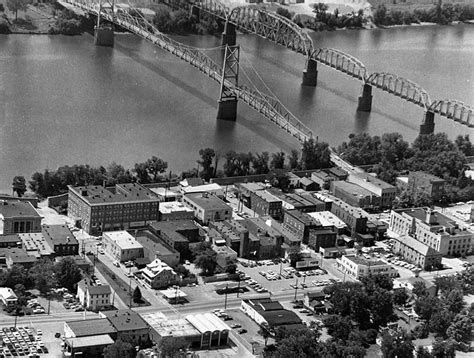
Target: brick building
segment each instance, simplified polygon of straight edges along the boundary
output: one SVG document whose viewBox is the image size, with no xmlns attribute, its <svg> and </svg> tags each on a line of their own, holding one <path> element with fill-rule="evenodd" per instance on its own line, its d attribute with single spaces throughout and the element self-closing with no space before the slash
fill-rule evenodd
<svg viewBox="0 0 474 358">
<path fill-rule="evenodd" d="M 417 193 L 423 193 L 430 197 L 432 200 L 437 201 L 441 199 L 444 193 L 445 184 L 444 180 L 440 178 L 425 172 L 418 171 L 414 171 L 409 173 L 408 180 L 408 188 L 410 188 L 414 194 Z"/>
<path fill-rule="evenodd" d="M 4 235 L 22 233 L 32 233 L 41 232 L 41 221 L 42 217 L 38 214 L 32 204 L 28 201 L 6 200 L 0 200 L 0 235 Z"/>
<path fill-rule="evenodd" d="M 115 187 L 107 188 L 100 186 L 77 186 L 79 187 L 68 186 L 69 190 L 68 197 L 68 216 L 76 220 L 87 233 L 94 235 L 107 231 L 124 230 L 144 227 L 151 221 L 159 219 L 159 199 L 157 195 L 150 190 L 136 183 L 129 183 L 127 184 L 116 184 Z"/>
<path fill-rule="evenodd" d="M 194 219 L 202 224 L 207 225 L 213 221 L 218 221 L 229 220 L 232 216 L 232 208 L 221 199 L 215 195 L 207 193 L 194 193 L 190 194 L 183 195 L 183 203 L 194 211 Z"/>
<path fill-rule="evenodd" d="M 44 225 L 42 229 L 42 233 L 45 240 L 54 251 L 55 255 L 59 256 L 78 255 L 79 251 L 79 244 L 73 233 L 71 231 L 66 225 Z"/>
</svg>

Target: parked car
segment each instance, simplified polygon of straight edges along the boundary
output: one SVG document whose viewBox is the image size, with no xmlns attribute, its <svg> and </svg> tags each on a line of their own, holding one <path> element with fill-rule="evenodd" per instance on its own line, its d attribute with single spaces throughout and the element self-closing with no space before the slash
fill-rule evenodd
<svg viewBox="0 0 474 358">
<path fill-rule="evenodd" d="M 241 329 L 238 329 L 238 333 L 241 334 L 247 333 L 247 330 L 243 328 L 239 328 Z"/>
</svg>

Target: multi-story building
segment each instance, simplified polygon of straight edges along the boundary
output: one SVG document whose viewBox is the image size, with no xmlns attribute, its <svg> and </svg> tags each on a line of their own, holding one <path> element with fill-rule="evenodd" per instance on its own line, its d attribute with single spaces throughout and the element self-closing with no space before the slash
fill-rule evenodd
<svg viewBox="0 0 474 358">
<path fill-rule="evenodd" d="M 147 264 L 157 258 L 164 262 L 170 266 L 174 267 L 178 265 L 181 260 L 180 252 L 175 249 L 169 245 L 163 240 L 159 237 L 148 230 L 140 230 L 134 234 L 136 239 L 143 247 L 144 251 L 144 255 L 148 260 Z"/>
<path fill-rule="evenodd" d="M 0 200 L 0 235 L 4 235 L 22 233 L 32 233 L 41 232 L 41 221 L 42 217 L 38 214 L 32 204 L 28 201 L 6 200 Z"/>
<path fill-rule="evenodd" d="M 394 199 L 396 195 L 396 187 L 383 181 L 379 179 L 374 176 L 367 173 L 355 173 L 348 175 L 347 181 L 351 183 L 356 184 L 365 189 L 380 197 L 380 206 L 383 208 L 390 208 Z"/>
<path fill-rule="evenodd" d="M 115 231 L 111 232 L 107 232 L 103 234 L 103 248 L 116 260 L 120 262 L 124 262 L 144 257 L 144 249 L 142 245 L 130 234 L 126 231 Z"/>
<path fill-rule="evenodd" d="M 226 242 L 226 245 L 232 249 L 237 252 L 240 257 L 246 257 L 248 254 L 248 248 L 249 232 L 239 221 L 233 220 L 228 221 L 218 222 L 211 223 L 210 227 L 218 232 Z"/>
<path fill-rule="evenodd" d="M 371 275 L 382 275 L 390 277 L 396 277 L 400 274 L 389 264 L 380 260 L 370 260 L 354 254 L 355 255 L 345 255 L 340 258 L 336 259 L 336 266 L 340 271 L 349 276 L 357 280 L 358 280 L 362 277 L 365 277 Z"/>
<path fill-rule="evenodd" d="M 331 208 L 331 212 L 343 221 L 349 228 L 350 232 L 352 236 L 356 236 L 356 234 L 366 234 L 367 230 L 367 225 L 368 219 L 364 211 L 360 208 L 354 207 L 335 197 L 332 203 Z"/>
<path fill-rule="evenodd" d="M 329 211 L 323 211 L 319 212 L 308 213 L 309 217 L 310 216 L 314 219 L 320 222 L 323 228 L 334 228 L 338 234 L 343 234 L 349 231 L 348 225 L 336 215 Z"/>
<path fill-rule="evenodd" d="M 49 244 L 42 233 L 24 233 L 20 234 L 17 234 L 22 242 L 21 247 L 26 251 L 28 255 L 31 255 L 37 258 L 44 258 L 42 257 L 51 258 L 54 256 L 55 252 L 53 248 Z"/>
<path fill-rule="evenodd" d="M 159 213 L 160 211 L 160 221 L 188 220 L 192 220 L 194 217 L 194 211 L 186 206 L 182 203 L 177 201 L 172 201 L 170 202 L 165 202 L 160 204 Z"/>
<path fill-rule="evenodd" d="M 261 191 L 266 189 L 265 185 L 262 183 L 255 183 L 251 182 L 249 183 L 236 183 L 235 185 L 238 191 L 239 200 L 243 202 L 243 203 L 246 207 L 251 208 L 252 206 L 251 197 L 251 193 L 253 193 L 257 191 Z"/>
<path fill-rule="evenodd" d="M 99 317 L 107 319 L 116 330 L 117 339 L 133 344 L 131 345 L 141 347 L 148 344 L 150 339 L 149 336 L 149 326 L 141 316 L 134 311 L 127 309 L 122 310 L 104 311 L 99 312 Z"/>
<path fill-rule="evenodd" d="M 109 285 L 101 285 L 95 286 L 89 285 L 85 279 L 78 283 L 77 290 L 77 296 L 81 304 L 86 308 L 90 310 L 96 311 L 107 307 L 111 305 L 111 289 Z"/>
<path fill-rule="evenodd" d="M 202 224 L 207 225 L 213 221 L 218 221 L 229 220 L 232 216 L 232 208 L 222 200 L 216 196 L 208 193 L 195 193 L 191 194 L 187 194 L 183 196 L 183 203 L 194 211 L 194 219 Z"/>
<path fill-rule="evenodd" d="M 251 209 L 255 211 L 258 215 L 262 216 L 269 215 L 277 220 L 281 219 L 283 213 L 282 210 L 282 200 L 266 190 L 258 190 L 250 193 L 251 199 Z"/>
<path fill-rule="evenodd" d="M 321 222 L 307 214 L 302 212 L 298 210 L 286 210 L 284 214 L 284 218 L 283 223 L 286 227 L 296 233 L 301 239 L 304 244 L 307 244 L 311 229 L 314 229 L 322 226 Z"/>
<path fill-rule="evenodd" d="M 417 240 L 408 235 L 403 236 L 395 237 L 395 244 L 393 248 L 393 252 L 401 256 L 407 261 L 412 263 L 424 269 L 431 269 L 440 267 L 441 265 L 442 256 L 441 253 Z"/>
<path fill-rule="evenodd" d="M 283 256 L 283 250 L 282 246 L 284 241 L 283 235 L 277 230 L 271 226 L 271 222 L 260 217 L 242 220 L 242 224 L 249 232 L 249 241 L 248 245 L 249 249 L 249 258 L 260 260 L 263 259 L 269 259 Z"/>
<path fill-rule="evenodd" d="M 45 240 L 54 251 L 56 256 L 78 255 L 79 251 L 79 244 L 77 240 L 67 225 L 44 225 L 42 228 L 42 233 Z"/>
<path fill-rule="evenodd" d="M 408 186 L 412 191 L 414 193 L 423 193 L 429 196 L 432 200 L 437 201 L 441 199 L 444 193 L 445 184 L 444 180 L 440 178 L 425 172 L 419 171 L 414 171 L 409 173 L 408 180 Z"/>
<path fill-rule="evenodd" d="M 19 235 L 20 234 L 11 234 L 7 235 L 0 235 L 0 248 L 21 248 L 22 246 L 22 241 Z"/>
<path fill-rule="evenodd" d="M 284 210 L 291 210 L 295 209 L 304 212 L 311 212 L 318 211 L 318 203 L 321 204 L 319 201 L 315 201 L 311 196 L 307 196 L 299 195 L 295 193 L 284 193 L 280 190 L 275 188 L 269 188 L 268 191 L 282 201 L 282 206 Z"/>
<path fill-rule="evenodd" d="M 337 236 L 337 232 L 332 228 L 325 228 L 327 229 L 319 228 L 314 228 L 310 230 L 308 241 L 308 246 L 317 252 L 319 252 L 320 248 L 328 248 L 336 246 Z"/>
<path fill-rule="evenodd" d="M 331 190 L 335 196 L 350 205 L 355 207 L 359 207 L 364 209 L 375 208 L 380 207 L 380 197 L 376 196 L 370 191 L 356 184 L 351 183 L 344 181 L 333 181 L 331 184 Z"/>
<path fill-rule="evenodd" d="M 460 228 L 458 224 L 453 220 L 429 208 L 412 208 L 410 209 L 399 209 L 391 211 L 391 215 L 389 229 L 399 235 L 409 235 L 417 240 L 441 253 L 442 255 L 455 256 L 453 255 L 461 256 L 466 254 L 470 249 L 474 234 L 464 228 Z"/>
<path fill-rule="evenodd" d="M 145 284 L 149 287 L 155 289 L 159 289 L 166 288 L 172 285 L 179 283 L 179 275 L 170 267 L 165 263 L 158 259 L 156 259 L 149 264 L 143 269 L 141 271 L 141 276 Z"/>
<path fill-rule="evenodd" d="M 11 269 L 13 265 L 20 265 L 28 269 L 32 267 L 35 263 L 37 261 L 37 257 L 28 254 L 25 249 L 19 248 L 2 248 L 0 251 L 0 268 L 5 267 Z"/>
<path fill-rule="evenodd" d="M 68 216 L 76 220 L 86 232 L 93 235 L 107 231 L 122 230 L 144 227 L 151 221 L 159 219 L 159 204 L 160 200 L 157 195 L 150 190 L 136 183 L 130 183 L 128 184 L 116 184 L 116 186 L 111 188 L 106 188 L 102 186 L 77 186 L 79 187 L 68 186 L 69 190 L 68 197 Z"/>
</svg>

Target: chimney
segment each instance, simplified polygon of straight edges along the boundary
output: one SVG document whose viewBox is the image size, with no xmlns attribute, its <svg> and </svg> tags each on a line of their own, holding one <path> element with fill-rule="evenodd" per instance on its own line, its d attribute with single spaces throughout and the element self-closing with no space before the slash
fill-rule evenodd
<svg viewBox="0 0 474 358">
<path fill-rule="evenodd" d="M 81 192 L 81 196 L 88 196 L 88 194 L 87 189 L 82 189 Z"/>
<path fill-rule="evenodd" d="M 430 224 L 431 225 L 436 223 L 436 211 L 431 210 L 431 208 L 428 208 L 426 211 L 426 223 Z"/>
</svg>

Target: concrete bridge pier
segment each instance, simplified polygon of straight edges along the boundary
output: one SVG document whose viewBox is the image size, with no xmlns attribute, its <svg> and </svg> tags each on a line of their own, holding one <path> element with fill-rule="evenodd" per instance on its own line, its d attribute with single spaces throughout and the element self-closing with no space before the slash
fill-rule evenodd
<svg viewBox="0 0 474 358">
<path fill-rule="evenodd" d="M 369 84 L 364 84 L 362 92 L 362 94 L 358 99 L 358 104 L 357 111 L 370 112 L 371 112 L 372 98 L 372 86 L 368 85 Z"/>
<path fill-rule="evenodd" d="M 235 98 L 223 98 L 218 101 L 217 119 L 220 120 L 225 120 L 236 121 L 237 115 L 237 99 Z"/>
<path fill-rule="evenodd" d="M 434 133 L 434 129 L 435 125 L 434 120 L 435 113 L 434 112 L 426 111 L 424 114 L 423 120 L 421 125 L 420 126 L 419 134 L 421 135 L 425 135 Z"/>
<path fill-rule="evenodd" d="M 191 16 L 195 17 L 196 18 L 196 22 L 199 23 L 200 17 L 200 8 L 196 6 L 192 5 L 194 6 L 191 6 Z"/>
<path fill-rule="evenodd" d="M 226 21 L 224 29 L 224 31 L 222 34 L 222 43 L 221 41 L 222 46 L 227 46 L 225 45 L 231 46 L 235 46 L 236 44 L 236 26 L 228 21 Z"/>
<path fill-rule="evenodd" d="M 114 33 L 112 28 L 108 26 L 95 26 L 94 31 L 94 44 L 98 46 L 114 47 Z"/>
<path fill-rule="evenodd" d="M 314 59 L 308 58 L 306 66 L 306 68 L 303 72 L 303 76 L 302 85 L 316 87 L 317 83 L 318 72 L 317 69 L 317 63 Z"/>
</svg>

